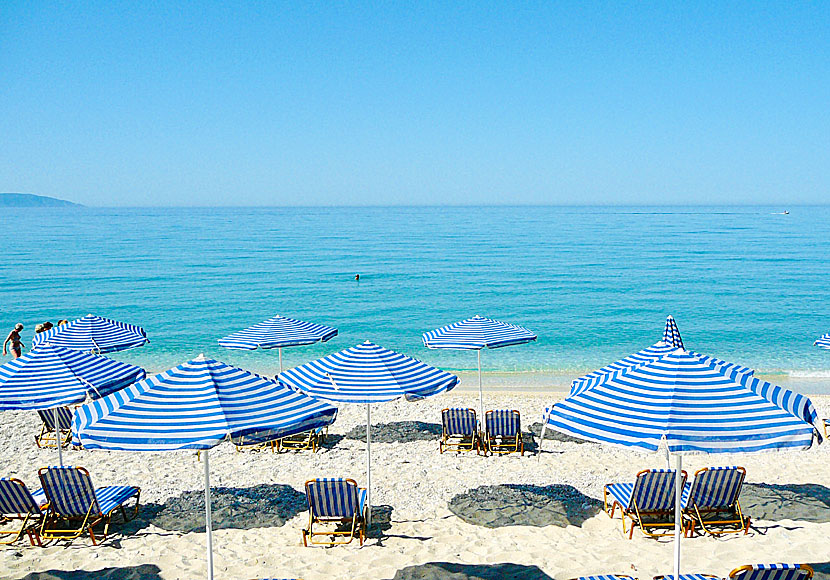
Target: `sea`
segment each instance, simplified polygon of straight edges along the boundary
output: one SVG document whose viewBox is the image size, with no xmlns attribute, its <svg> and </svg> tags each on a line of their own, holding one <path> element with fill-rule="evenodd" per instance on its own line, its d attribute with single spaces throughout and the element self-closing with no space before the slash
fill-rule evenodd
<svg viewBox="0 0 830 580">
<path fill-rule="evenodd" d="M 24 323 L 23 340 L 28 347 L 36 323 L 93 314 L 144 326 L 151 341 L 146 346 L 111 355 L 156 373 L 203 354 L 265 375 L 280 372 L 277 351 L 231 351 L 218 346 L 218 338 L 277 314 L 337 327 L 340 334 L 324 344 L 282 349 L 286 369 L 368 340 L 461 375 L 463 387 L 477 387 L 475 351 L 426 350 L 420 338 L 424 332 L 477 314 L 521 325 L 539 334 L 534 343 L 482 351 L 485 386 L 498 389 L 565 390 L 573 379 L 660 340 L 667 315 L 674 315 L 687 348 L 751 367 L 769 380 L 808 394 L 830 394 L 830 351 L 813 347 L 814 340 L 830 329 L 830 207 L 518 206 L 420 207 L 4 208 L 0 214 L 4 238 L 0 261 L 0 329 L 4 335 L 18 322 Z"/>
</svg>

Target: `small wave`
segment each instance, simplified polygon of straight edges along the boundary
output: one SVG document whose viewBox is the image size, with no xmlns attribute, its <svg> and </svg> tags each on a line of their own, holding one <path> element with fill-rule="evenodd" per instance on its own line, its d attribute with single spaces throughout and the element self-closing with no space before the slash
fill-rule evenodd
<svg viewBox="0 0 830 580">
<path fill-rule="evenodd" d="M 830 371 L 826 370 L 817 370 L 813 371 L 807 370 L 791 370 L 786 372 L 787 376 L 794 378 L 830 378 Z"/>
</svg>

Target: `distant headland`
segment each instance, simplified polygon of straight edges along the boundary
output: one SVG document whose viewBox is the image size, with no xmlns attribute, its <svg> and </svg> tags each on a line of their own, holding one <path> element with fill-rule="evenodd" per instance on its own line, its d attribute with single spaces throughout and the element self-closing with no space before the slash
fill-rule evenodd
<svg viewBox="0 0 830 580">
<path fill-rule="evenodd" d="M 82 207 L 81 205 L 71 202 L 51 197 L 30 194 L 16 193 L 0 193 L 0 207 Z"/>
</svg>

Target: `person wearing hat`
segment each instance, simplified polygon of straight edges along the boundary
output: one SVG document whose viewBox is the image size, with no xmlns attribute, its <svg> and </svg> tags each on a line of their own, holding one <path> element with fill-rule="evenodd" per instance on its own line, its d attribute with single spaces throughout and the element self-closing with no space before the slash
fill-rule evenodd
<svg viewBox="0 0 830 580">
<path fill-rule="evenodd" d="M 3 345 L 3 356 L 7 356 L 7 344 L 11 343 L 10 349 L 14 359 L 19 358 L 22 354 L 23 345 L 21 341 L 20 332 L 25 327 L 19 322 L 9 334 Z"/>
</svg>

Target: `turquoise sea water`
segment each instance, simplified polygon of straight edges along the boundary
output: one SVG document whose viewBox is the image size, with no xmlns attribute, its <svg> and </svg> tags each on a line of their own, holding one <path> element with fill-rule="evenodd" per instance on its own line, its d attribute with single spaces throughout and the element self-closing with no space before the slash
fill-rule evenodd
<svg viewBox="0 0 830 580">
<path fill-rule="evenodd" d="M 781 207 L 427 207 L 303 208 L 194 208 L 134 209 L 65 208 L 4 209 L 1 217 L 6 235 L 0 265 L 1 329 L 5 334 L 18 320 L 26 325 L 24 341 L 28 346 L 35 323 L 93 313 L 141 325 L 149 332 L 150 345 L 114 356 L 158 372 L 201 353 L 269 375 L 278 369 L 276 351 L 230 351 L 217 346 L 218 337 L 277 314 L 333 325 L 341 334 L 325 344 L 283 350 L 285 366 L 292 366 L 368 339 L 441 367 L 462 372 L 465 383 L 474 383 L 475 352 L 426 350 L 420 340 L 424 331 L 477 314 L 523 325 L 539 333 L 537 343 L 483 352 L 482 363 L 492 385 L 563 386 L 575 377 L 659 340 L 667 313 L 675 316 L 687 348 L 751 366 L 783 383 L 808 392 L 830 392 L 830 353 L 811 346 L 814 339 L 830 329 L 830 207 L 789 207 L 790 215 L 777 215 Z"/>
</svg>

